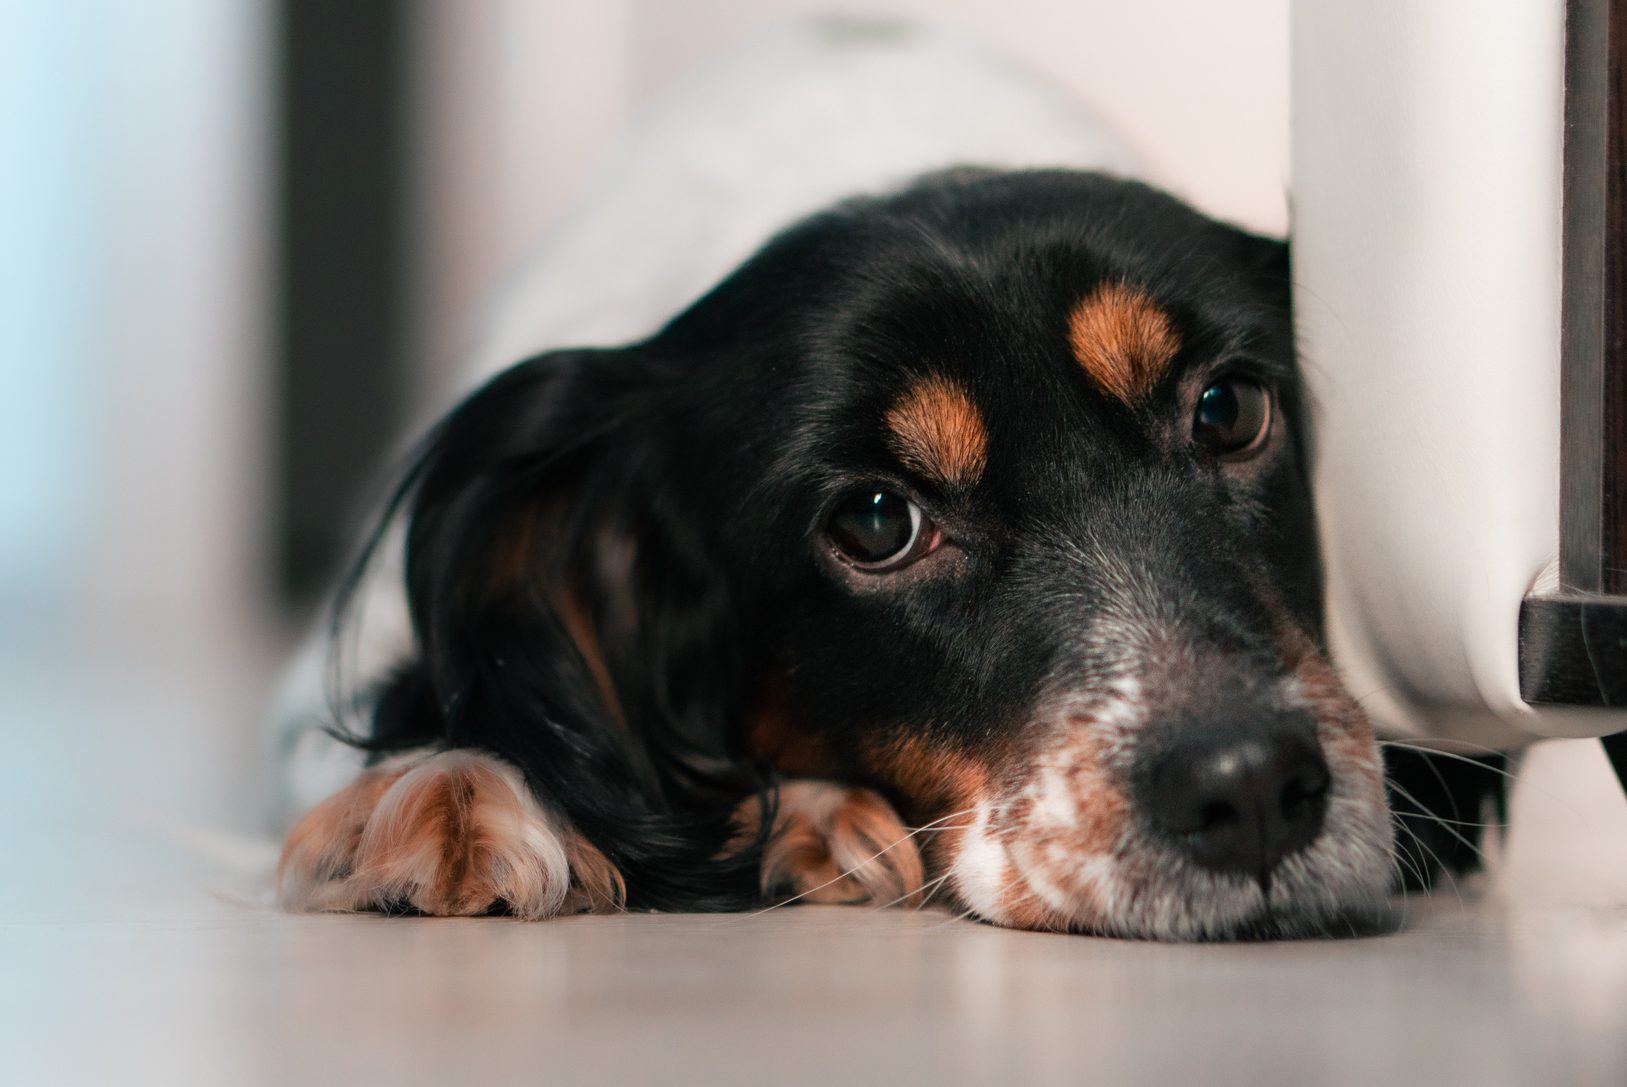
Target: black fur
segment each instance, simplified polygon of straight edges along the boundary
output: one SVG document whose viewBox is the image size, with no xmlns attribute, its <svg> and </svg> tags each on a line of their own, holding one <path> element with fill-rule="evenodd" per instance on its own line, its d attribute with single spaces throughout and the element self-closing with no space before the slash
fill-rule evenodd
<svg viewBox="0 0 1627 1087">
<path fill-rule="evenodd" d="M 696 565 L 682 518 L 667 521 L 650 472 L 665 460 L 656 436 L 635 425 L 657 406 L 639 354 L 583 351 L 549 354 L 516 366 L 468 399 L 435 430 L 397 499 L 411 504 L 405 578 L 418 653 L 380 693 L 368 748 L 379 753 L 433 745 L 486 750 L 522 768 L 533 790 L 560 810 L 627 877 L 633 907 L 695 910 L 736 908 L 756 898 L 757 853 L 749 847 L 720 859 L 732 832 L 727 818 L 733 802 L 764 783 L 725 744 L 716 723 L 731 718 L 737 682 L 726 609 L 710 572 Z M 543 592 L 550 578 L 592 579 L 592 541 L 603 515 L 640 542 L 638 629 L 612 661 L 628 727 L 616 723 L 595 690 L 581 656 Z M 542 505 L 563 495 L 569 500 L 535 556 L 539 578 L 529 591 L 494 592 L 486 584 L 497 552 Z"/>
</svg>

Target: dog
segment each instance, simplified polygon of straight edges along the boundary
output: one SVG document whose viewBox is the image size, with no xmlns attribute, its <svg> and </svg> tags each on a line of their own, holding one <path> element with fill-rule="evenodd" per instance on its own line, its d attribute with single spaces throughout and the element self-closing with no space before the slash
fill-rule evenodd
<svg viewBox="0 0 1627 1087">
<path fill-rule="evenodd" d="M 892 193 L 851 199 L 788 228 L 652 337 L 626 346 L 555 351 L 517 364 L 475 392 L 431 431 L 394 494 L 368 553 L 400 516 L 414 652 L 370 693 L 369 768 L 293 827 L 278 867 L 281 901 L 292 910 L 411 910 L 433 915 L 739 910 L 782 901 L 939 905 L 1007 927 L 1178 940 L 1295 936 L 1358 929 L 1383 913 L 1395 863 L 1383 761 L 1371 727 L 1322 648 L 1322 584 L 1310 483 L 1311 421 L 1295 358 L 1287 244 L 1218 223 L 1146 184 L 1093 173 L 961 169 L 932 174 Z"/>
</svg>

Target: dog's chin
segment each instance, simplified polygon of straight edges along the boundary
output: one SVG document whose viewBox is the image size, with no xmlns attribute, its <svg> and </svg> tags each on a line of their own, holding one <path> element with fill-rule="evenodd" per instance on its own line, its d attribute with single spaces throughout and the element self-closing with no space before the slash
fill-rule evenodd
<svg viewBox="0 0 1627 1087">
<path fill-rule="evenodd" d="M 1395 930 L 1397 918 L 1380 885 L 1335 895 L 1321 890 L 1308 895 L 1275 885 L 1266 891 L 1256 883 L 1210 877 L 1215 886 L 1187 886 L 1148 892 L 1142 901 L 1117 911 L 1086 910 L 1068 927 L 1069 931 L 1116 938 L 1184 942 L 1238 942 L 1352 938 L 1385 934 Z"/>
<path fill-rule="evenodd" d="M 1002 925 L 1125 939 L 1183 942 L 1263 941 L 1346 938 L 1381 935 L 1395 930 L 1397 920 L 1385 894 L 1383 881 L 1339 890 L 1295 888 L 1279 883 L 1265 890 L 1257 882 L 1206 875 L 1161 886 L 1147 885 L 1121 892 L 1117 901 L 1105 904 L 1096 898 L 1065 901 L 1044 910 L 1015 911 L 1007 916 L 986 918 Z"/>
<path fill-rule="evenodd" d="M 1173 854 L 1157 849 L 1140 851 L 1120 864 L 1121 872 L 1102 909 L 1100 927 L 1122 936 L 1183 941 L 1288 939 L 1369 934 L 1385 930 L 1389 876 L 1389 852 L 1358 840 L 1325 835 L 1306 848 L 1284 859 L 1267 883 L 1236 874 L 1218 874 L 1204 870 Z"/>
<path fill-rule="evenodd" d="M 1391 874 L 1391 837 L 1363 822 L 1324 832 L 1307 847 L 1284 858 L 1266 883 L 1240 875 L 1209 872 L 1150 838 L 1136 836 L 1111 854 L 1069 860 L 1013 838 L 981 837 L 974 829 L 955 867 L 957 892 L 973 916 L 1006 927 L 1160 941 L 1251 941 L 1372 936 L 1395 931 L 1398 918 L 1387 897 Z"/>
</svg>

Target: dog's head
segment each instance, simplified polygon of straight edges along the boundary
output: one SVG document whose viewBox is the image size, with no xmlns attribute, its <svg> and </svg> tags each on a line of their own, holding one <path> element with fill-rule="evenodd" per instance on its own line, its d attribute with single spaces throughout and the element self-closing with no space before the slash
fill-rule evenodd
<svg viewBox="0 0 1627 1087">
<path fill-rule="evenodd" d="M 764 842 L 730 853 L 728 811 L 761 781 L 813 777 L 874 789 L 916 826 L 928 875 L 977 917 L 1015 926 L 1185 938 L 1313 930 L 1377 902 L 1389 878 L 1390 834 L 1374 737 L 1320 650 L 1320 575 L 1308 475 L 1307 412 L 1294 361 L 1286 247 L 1213 222 L 1148 187 L 1087 174 L 953 172 L 891 196 L 847 203 L 790 229 L 650 340 L 618 350 L 557 352 L 519 365 L 476 394 L 443 423 L 409 482 L 408 585 L 420 655 L 381 697 L 376 746 L 437 742 L 488 749 L 519 764 L 534 787 L 622 870 L 632 902 L 687 907 L 733 903 Z"/>
</svg>

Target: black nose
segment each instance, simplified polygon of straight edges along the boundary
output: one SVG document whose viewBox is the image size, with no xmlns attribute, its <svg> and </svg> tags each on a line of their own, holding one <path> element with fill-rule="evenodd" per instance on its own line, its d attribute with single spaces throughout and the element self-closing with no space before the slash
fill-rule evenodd
<svg viewBox="0 0 1627 1087">
<path fill-rule="evenodd" d="M 1182 726 L 1152 757 L 1141 780 L 1143 806 L 1153 823 L 1201 866 L 1212 871 L 1253 876 L 1265 884 L 1281 859 L 1312 842 L 1320 831 L 1326 808 L 1329 774 L 1309 717 L 1267 715 L 1262 719 L 1234 724 Z"/>
</svg>

